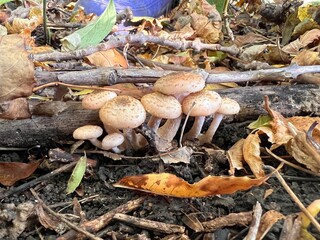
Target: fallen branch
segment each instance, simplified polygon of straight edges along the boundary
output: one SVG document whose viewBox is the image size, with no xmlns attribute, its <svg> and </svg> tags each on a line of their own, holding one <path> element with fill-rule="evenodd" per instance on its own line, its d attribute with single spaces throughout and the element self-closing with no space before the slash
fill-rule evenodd
<svg viewBox="0 0 320 240">
<path fill-rule="evenodd" d="M 198 38 L 193 41 L 185 40 L 186 39 L 178 40 L 170 40 L 166 38 L 148 35 L 141 34 L 129 35 L 113 36 L 106 42 L 100 44 L 96 46 L 78 50 L 70 52 L 56 52 L 36 54 L 32 57 L 34 61 L 42 62 L 45 61 L 63 61 L 73 59 L 81 59 L 84 57 L 96 52 L 124 46 L 127 44 L 136 45 L 142 45 L 146 43 L 151 43 L 169 47 L 179 50 L 184 51 L 187 49 L 192 49 L 196 51 L 207 50 L 220 51 L 228 53 L 232 55 L 236 55 L 239 53 L 239 49 L 235 46 L 226 47 L 219 44 L 210 44 L 202 43 Z"/>
<path fill-rule="evenodd" d="M 66 84 L 83 85 L 108 86 L 120 83 L 154 83 L 159 78 L 173 72 L 174 71 L 164 70 L 134 68 L 124 69 L 101 68 L 96 69 L 79 71 L 59 72 L 36 72 L 35 76 L 38 86 L 53 82 L 61 82 Z M 320 73 L 320 65 L 304 66 L 294 65 L 282 68 L 265 69 L 241 72 L 235 71 L 222 73 L 210 74 L 206 73 L 204 70 L 200 71 L 205 77 L 207 84 L 216 83 L 243 82 L 252 81 L 250 82 L 263 81 L 283 81 L 294 80 L 299 81 L 298 77 L 303 74 L 312 73 Z"/>
</svg>

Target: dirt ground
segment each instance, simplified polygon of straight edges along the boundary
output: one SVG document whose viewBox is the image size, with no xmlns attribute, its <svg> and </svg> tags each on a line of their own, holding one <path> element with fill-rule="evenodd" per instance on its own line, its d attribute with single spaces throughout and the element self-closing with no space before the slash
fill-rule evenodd
<svg viewBox="0 0 320 240">
<path fill-rule="evenodd" d="M 243 239 L 248 230 L 248 226 L 234 226 L 222 228 L 212 233 L 197 233 L 186 225 L 185 216 L 195 215 L 202 222 L 232 213 L 251 211 L 257 202 L 261 204 L 264 212 L 270 210 L 278 211 L 286 216 L 292 214 L 300 212 L 298 207 L 275 178 L 270 178 L 267 183 L 259 187 L 229 195 L 187 199 L 159 196 L 126 189 L 115 188 L 111 185 L 124 176 L 141 174 L 161 171 L 173 173 L 191 183 L 200 180 L 205 174 L 218 175 L 228 175 L 228 163 L 223 160 L 212 159 L 212 171 L 207 173 L 204 169 L 207 160 L 201 155 L 192 157 L 191 164 L 162 164 L 157 161 L 139 160 L 114 161 L 97 154 L 88 154 L 89 158 L 98 160 L 98 163 L 92 174 L 82 181 L 82 187 L 83 197 L 74 193 L 66 196 L 66 187 L 70 173 L 63 173 L 44 182 L 34 187 L 40 198 L 55 211 L 64 214 L 73 214 L 72 199 L 77 198 L 81 203 L 81 208 L 87 220 L 94 219 L 127 202 L 143 196 L 147 196 L 137 209 L 129 213 L 133 216 L 186 227 L 185 234 L 191 239 Z M 313 201 L 319 198 L 320 186 L 319 178 L 314 177 L 288 167 L 284 167 L 282 173 L 288 184 L 306 207 Z M 98 234 L 104 239 L 187 239 L 180 235 L 167 234 L 131 226 L 118 221 L 112 220 L 104 230 Z M 247 135 L 246 123 L 236 124 L 223 124 L 217 134 L 214 143 L 223 149 L 227 149 L 238 139 Z M 20 235 L 19 239 L 56 239 L 59 235 L 54 231 L 45 228 L 36 220 L 30 221 L 31 225 Z M 38 157 L 47 153 L 47 149 L 39 149 L 31 151 L 0 152 L 0 161 L 25 161 L 31 153 Z M 36 203 L 34 196 L 28 190 L 21 193 L 10 196 L 2 200 L 1 204 L 12 203 L 16 205 L 29 201 Z M 283 224 L 283 220 L 279 220 L 272 228 L 264 239 L 279 239 Z M 38 170 L 28 181 L 45 174 L 48 170 Z M 264 162 L 275 167 L 280 163 L 267 157 Z M 8 222 L 3 221 L 0 225 L 1 229 L 8 227 Z M 266 191 L 273 190 L 271 195 L 265 197 Z M 18 186 L 25 181 L 20 181 L 14 186 Z M 2 193 L 8 190 L 1 188 Z M 320 235 L 312 232 L 320 239 Z"/>
</svg>

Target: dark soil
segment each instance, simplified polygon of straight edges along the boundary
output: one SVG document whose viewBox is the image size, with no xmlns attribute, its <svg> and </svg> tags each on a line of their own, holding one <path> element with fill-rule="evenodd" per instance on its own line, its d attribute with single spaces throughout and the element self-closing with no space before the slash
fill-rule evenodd
<svg viewBox="0 0 320 240">
<path fill-rule="evenodd" d="M 187 214 L 194 213 L 201 222 L 232 213 L 251 211 L 256 203 L 260 202 L 264 211 L 271 210 L 278 211 L 286 216 L 300 211 L 298 207 L 275 178 L 269 179 L 267 183 L 259 187 L 252 188 L 251 190 L 228 195 L 188 199 L 159 196 L 136 191 L 111 187 L 113 183 L 125 176 L 156 172 L 161 169 L 165 172 L 173 173 L 191 183 L 199 180 L 204 177 L 204 173 L 214 175 L 228 175 L 228 162 L 221 160 L 213 162 L 213 169 L 210 173 L 203 170 L 207 160 L 201 155 L 192 157 L 190 165 L 180 164 L 174 164 L 166 165 L 148 160 L 120 161 L 115 161 L 96 154 L 88 154 L 89 158 L 98 160 L 98 164 L 91 175 L 82 181 L 83 197 L 74 193 L 66 196 L 66 187 L 70 173 L 63 173 L 35 187 L 37 193 L 43 201 L 55 211 L 62 213 L 73 213 L 72 198 L 87 199 L 81 203 L 81 208 L 88 220 L 94 219 L 119 206 L 131 200 L 137 199 L 141 196 L 148 196 L 139 208 L 128 214 L 141 218 L 185 226 L 186 232 L 190 239 L 206 239 L 203 233 L 197 233 L 187 227 L 182 218 Z M 306 207 L 314 200 L 319 199 L 320 185 L 319 179 L 288 167 L 283 167 L 282 173 L 289 185 Z M 137 228 L 112 220 L 100 236 L 104 239 L 163 239 L 167 234 Z M 246 136 L 247 132 L 245 128 L 246 124 L 226 124 L 220 128 L 214 143 L 223 149 L 227 149 L 239 138 Z M 18 239 L 40 239 L 40 235 L 45 239 L 56 239 L 59 234 L 41 226 L 40 222 L 36 221 L 23 232 Z M 213 233 L 217 239 L 231 239 L 231 237 L 238 236 L 233 239 L 243 239 L 247 232 L 249 226 L 235 226 L 218 230 Z M 19 204 L 28 201 L 35 203 L 35 199 L 29 190 L 21 193 L 13 195 L 2 200 L 2 204 L 9 203 Z M 0 152 L 0 161 L 25 161 L 30 156 L 30 152 L 20 151 L 16 152 Z M 264 239 L 278 239 L 283 225 L 283 219 L 275 224 Z M 38 170 L 27 182 L 48 172 L 43 170 Z M 40 158 L 41 154 L 47 154 L 47 150 L 33 150 L 35 156 Z M 266 159 L 266 163 L 275 167 L 280 163 L 275 160 Z M 272 194 L 265 198 L 265 192 L 270 189 L 274 190 Z M 14 186 L 18 186 L 24 182 L 20 181 Z M 1 228 L 5 227 L 6 223 L 2 222 Z M 184 239 L 178 235 L 175 239 Z M 239 171 L 238 175 L 247 174 Z M 320 240 L 320 235 L 313 232 Z M 8 189 L 2 188 L 2 193 Z"/>
</svg>

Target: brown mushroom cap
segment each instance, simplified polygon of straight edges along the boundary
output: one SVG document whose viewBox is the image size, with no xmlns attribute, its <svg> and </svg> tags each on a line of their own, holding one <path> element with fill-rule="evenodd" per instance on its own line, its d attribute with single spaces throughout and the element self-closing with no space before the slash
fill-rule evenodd
<svg viewBox="0 0 320 240">
<path fill-rule="evenodd" d="M 153 90 L 159 92 L 169 95 L 173 95 L 197 92 L 203 89 L 205 85 L 205 81 L 201 75 L 199 74 L 194 73 L 190 72 L 180 72 L 178 73 L 172 73 L 160 78 L 156 81 L 154 85 Z"/>
<path fill-rule="evenodd" d="M 148 112 L 153 116 L 157 117 L 158 118 L 173 119 L 179 117 L 182 112 L 181 105 L 177 99 L 175 97 L 163 94 L 158 92 L 154 92 L 154 93 L 147 94 L 145 95 L 141 98 L 141 102 L 145 108 L 147 112 Z"/>
<path fill-rule="evenodd" d="M 109 100 L 110 100 L 118 95 L 114 92 L 110 91 L 105 91 L 101 90 L 103 91 L 95 91 L 85 96 L 82 100 L 82 107 L 85 109 L 89 109 L 94 110 L 99 109 Z"/>
<path fill-rule="evenodd" d="M 218 113 L 224 115 L 231 115 L 239 113 L 240 109 L 240 107 L 237 101 L 234 100 L 229 98 L 222 98 L 222 102 L 220 107 L 217 112 Z"/>
<path fill-rule="evenodd" d="M 183 112 L 187 115 L 190 112 L 190 116 L 207 116 L 212 114 L 218 110 L 221 104 L 221 98 L 219 94 L 213 91 L 203 90 L 189 95 L 183 100 L 182 104 L 182 108 Z M 194 106 L 193 108 L 193 104 L 195 104 Z M 191 112 L 190 110 L 192 108 Z"/>
<path fill-rule="evenodd" d="M 143 106 L 140 101 L 130 96 L 118 96 L 106 102 L 99 112 L 100 120 L 106 125 L 108 125 L 118 129 L 135 128 L 141 125 L 145 120 L 146 116 L 146 112 Z"/>
<path fill-rule="evenodd" d="M 103 134 L 103 130 L 100 126 L 92 125 L 86 125 L 81 127 L 80 127 L 76 129 L 73 133 L 73 138 L 79 140 L 84 140 L 95 139 L 99 137 Z"/>
</svg>

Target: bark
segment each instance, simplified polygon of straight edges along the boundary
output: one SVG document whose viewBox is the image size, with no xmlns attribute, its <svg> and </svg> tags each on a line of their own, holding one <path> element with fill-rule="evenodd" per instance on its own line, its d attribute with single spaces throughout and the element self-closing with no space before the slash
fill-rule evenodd
<svg viewBox="0 0 320 240">
<path fill-rule="evenodd" d="M 101 124 L 99 120 L 97 111 L 83 110 L 79 102 L 67 102 L 63 108 L 58 114 L 51 116 L 41 116 L 35 115 L 37 103 L 30 102 L 31 107 L 31 111 L 33 115 L 31 119 L 15 120 L 4 120 L 0 119 L 0 147 L 29 147 L 37 145 L 48 146 L 52 146 L 72 140 L 72 132 L 78 127 L 88 124 Z M 272 86 L 261 86 L 236 88 L 218 91 L 223 96 L 227 96 L 238 101 L 241 107 L 240 113 L 231 119 L 239 122 L 247 120 L 254 120 L 261 114 L 267 114 L 263 107 L 263 96 L 268 95 L 270 99 L 272 109 L 282 113 L 284 116 L 303 115 L 310 115 L 308 114 L 320 115 L 320 85 L 309 85 Z"/>
</svg>

